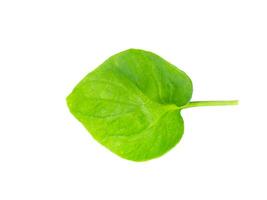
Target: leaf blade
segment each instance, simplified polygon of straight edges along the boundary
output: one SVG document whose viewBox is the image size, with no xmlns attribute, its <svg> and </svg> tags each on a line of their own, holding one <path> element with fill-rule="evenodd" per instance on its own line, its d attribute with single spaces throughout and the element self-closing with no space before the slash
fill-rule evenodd
<svg viewBox="0 0 267 200">
<path fill-rule="evenodd" d="M 147 160 L 161 156 L 168 151 L 179 142 L 183 134 L 183 120 L 180 114 L 179 106 L 185 105 L 190 99 L 192 95 L 192 83 L 189 77 L 183 72 L 153 53 L 141 50 L 130 49 L 112 56 L 108 59 L 94 71 L 90 73 L 78 84 L 67 98 L 68 105 L 71 112 L 86 128 L 96 140 L 118 155 L 129 160 L 140 161 Z"/>
</svg>

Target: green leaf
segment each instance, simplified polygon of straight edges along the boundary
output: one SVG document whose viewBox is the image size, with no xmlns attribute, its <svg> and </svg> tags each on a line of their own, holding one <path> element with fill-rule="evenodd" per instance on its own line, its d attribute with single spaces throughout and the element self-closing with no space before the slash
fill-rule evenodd
<svg viewBox="0 0 267 200">
<path fill-rule="evenodd" d="M 185 73 L 155 54 L 147 51 L 134 49 L 130 49 L 119 53 L 111 57 L 89 74 L 78 84 L 67 98 L 67 103 L 72 114 L 82 123 L 95 139 L 116 154 L 126 159 L 137 161 L 143 161 L 159 157 L 168 151 L 177 144 L 183 135 L 184 127 L 183 119 L 180 114 L 181 108 L 197 106 L 202 106 L 189 103 L 192 95 L 192 83 L 189 77 Z"/>
</svg>

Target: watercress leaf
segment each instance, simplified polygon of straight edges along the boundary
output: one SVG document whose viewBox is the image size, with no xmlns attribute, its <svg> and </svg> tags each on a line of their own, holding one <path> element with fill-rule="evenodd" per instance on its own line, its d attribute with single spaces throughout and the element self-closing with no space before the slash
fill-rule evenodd
<svg viewBox="0 0 267 200">
<path fill-rule="evenodd" d="M 129 160 L 142 161 L 152 159 L 161 156 L 177 144 L 183 135 L 183 120 L 180 114 L 180 107 L 188 103 L 192 95 L 192 83 L 189 77 L 185 73 L 154 53 L 142 50 L 134 49 L 130 49 L 114 55 L 89 74 L 78 84 L 67 98 L 68 105 L 71 112 L 86 128 L 96 140 L 118 155 Z"/>
</svg>

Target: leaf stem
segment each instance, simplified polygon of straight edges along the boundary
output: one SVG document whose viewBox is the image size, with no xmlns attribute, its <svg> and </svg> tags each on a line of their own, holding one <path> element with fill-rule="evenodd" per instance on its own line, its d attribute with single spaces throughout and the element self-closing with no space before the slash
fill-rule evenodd
<svg viewBox="0 0 267 200">
<path fill-rule="evenodd" d="M 222 100 L 218 101 L 195 101 L 189 102 L 189 103 L 185 105 L 180 107 L 180 109 L 190 108 L 192 107 L 209 106 L 223 106 L 234 105 L 238 105 L 239 103 L 239 101 L 237 100 L 225 100 L 221 101 Z"/>
</svg>

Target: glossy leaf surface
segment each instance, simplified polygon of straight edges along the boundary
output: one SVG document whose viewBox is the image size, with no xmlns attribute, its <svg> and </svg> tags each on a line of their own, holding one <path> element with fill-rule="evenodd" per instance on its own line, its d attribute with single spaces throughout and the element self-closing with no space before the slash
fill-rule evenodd
<svg viewBox="0 0 267 200">
<path fill-rule="evenodd" d="M 177 144 L 182 137 L 184 128 L 183 120 L 180 114 L 180 108 L 190 101 L 192 94 L 192 84 L 190 79 L 185 73 L 155 54 L 147 51 L 134 49 L 130 49 L 119 53 L 111 57 L 89 74 L 78 84 L 67 98 L 68 105 L 71 112 L 86 128 L 96 140 L 118 155 L 129 160 L 142 161 L 152 159 L 161 156 Z"/>
</svg>

